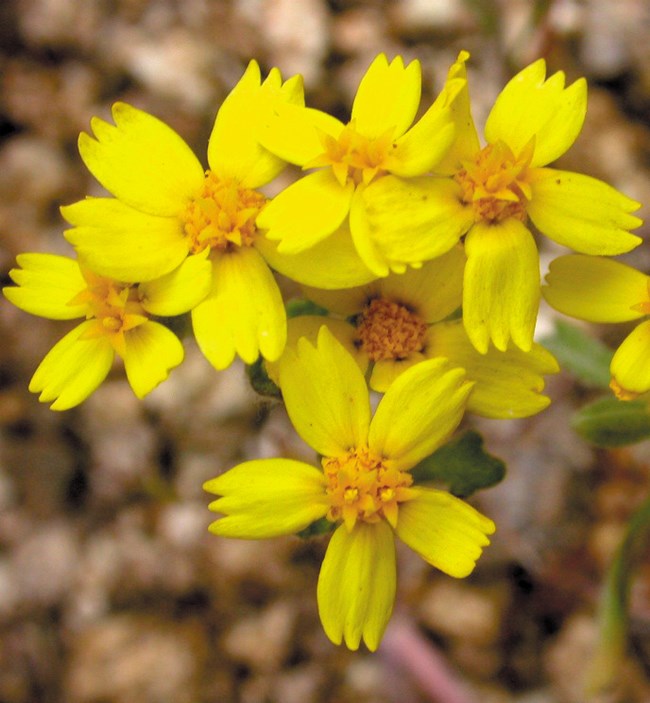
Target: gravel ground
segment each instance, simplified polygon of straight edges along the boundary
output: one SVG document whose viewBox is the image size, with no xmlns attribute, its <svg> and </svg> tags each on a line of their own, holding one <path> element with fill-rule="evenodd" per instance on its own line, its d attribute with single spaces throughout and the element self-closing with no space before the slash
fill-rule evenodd
<svg viewBox="0 0 650 703">
<path fill-rule="evenodd" d="M 498 533 L 471 578 L 458 582 L 435 572 L 407 550 L 399 551 L 399 607 L 376 655 L 333 647 L 320 629 L 314 590 L 325 543 L 289 538 L 256 543 L 216 539 L 205 530 L 211 518 L 201 483 L 245 458 L 281 455 L 309 459 L 308 450 L 294 437 L 282 407 L 260 401 L 250 389 L 240 365 L 217 375 L 188 340 L 186 362 L 142 403 L 136 400 L 119 369 L 81 408 L 55 414 L 26 391 L 30 374 L 67 325 L 33 318 L 0 301 L 0 684 L 0 703 L 585 703 L 584 684 L 598 638 L 596 611 L 603 578 L 630 514 L 650 490 L 650 443 L 615 451 L 593 450 L 570 432 L 568 418 L 590 395 L 563 372 L 548 385 L 554 404 L 535 419 L 503 422 L 468 420 L 484 434 L 489 450 L 508 461 L 508 479 L 476 499 L 498 525 Z M 30 250 L 68 253 L 58 206 L 101 191 L 84 170 L 75 143 L 93 115 L 109 116 L 112 102 L 123 99 L 161 117 L 203 155 L 216 110 L 250 58 L 304 76 L 310 105 L 345 117 L 360 76 L 378 51 L 422 61 L 426 98 L 432 98 L 461 47 L 473 53 L 469 79 L 479 123 L 508 76 L 539 55 L 573 79 L 583 74 L 590 82 L 590 104 L 585 130 L 560 165 L 604 178 L 638 200 L 650 204 L 650 6 L 647 0 L 503 0 L 499 2 L 410 0 L 3 0 L 0 4 L 0 263 L 5 281 L 18 253 Z M 614 689 L 595 699 L 601 703 L 647 703 L 650 699 L 650 561 L 639 569 L 632 591 L 631 646 Z M 639 268 L 650 269 L 646 245 L 626 258 Z M 606 331 L 608 340 L 616 343 L 623 331 Z M 548 329 L 549 313 L 545 310 L 539 328 Z M 545 260 L 559 252 L 545 245 Z"/>
</svg>

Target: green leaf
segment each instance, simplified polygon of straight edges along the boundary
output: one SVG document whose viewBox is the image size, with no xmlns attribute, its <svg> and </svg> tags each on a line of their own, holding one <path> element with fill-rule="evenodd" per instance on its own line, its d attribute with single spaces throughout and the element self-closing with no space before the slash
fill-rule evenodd
<svg viewBox="0 0 650 703">
<path fill-rule="evenodd" d="M 282 398 L 280 389 L 270 378 L 267 373 L 263 358 L 259 357 L 253 364 L 246 366 L 246 374 L 253 389 L 257 393 L 262 396 L 276 398 Z"/>
<path fill-rule="evenodd" d="M 647 402 L 642 400 L 626 401 L 621 401 L 612 396 L 607 396 L 599 399 L 585 406 L 574 415 L 571 423 L 574 430 L 584 438 L 597 446 L 604 447 L 616 447 L 635 443 L 650 437 L 650 410 Z"/>
<path fill-rule="evenodd" d="M 336 523 L 330 521 L 325 518 L 321 518 L 308 526 L 297 534 L 297 536 L 306 539 L 313 537 L 318 537 L 333 531 L 337 527 Z"/>
<path fill-rule="evenodd" d="M 588 387 L 608 389 L 611 377 L 609 369 L 613 353 L 608 347 L 598 340 L 588 335 L 582 329 L 558 319 L 554 334 L 541 340 L 542 345 L 553 353 L 562 367 L 569 371 L 583 384 Z"/>
<path fill-rule="evenodd" d="M 309 300 L 300 298 L 290 300 L 286 304 L 287 317 L 290 318 L 308 315 L 326 316 L 328 312 L 325 308 L 321 307 Z"/>
<path fill-rule="evenodd" d="M 471 430 L 443 446 L 412 469 L 412 473 L 416 482 L 425 482 L 434 481 L 446 484 L 451 493 L 460 497 L 467 497 L 476 491 L 499 483 L 504 477 L 506 468 L 503 461 L 487 453 L 483 447 L 483 439 L 480 434 Z"/>
</svg>

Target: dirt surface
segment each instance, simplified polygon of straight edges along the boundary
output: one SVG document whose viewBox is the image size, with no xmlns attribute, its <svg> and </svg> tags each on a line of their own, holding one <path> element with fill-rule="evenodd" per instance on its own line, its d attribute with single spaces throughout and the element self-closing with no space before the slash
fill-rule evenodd
<svg viewBox="0 0 650 703">
<path fill-rule="evenodd" d="M 472 577 L 459 582 L 434 571 L 406 549 L 400 550 L 397 610 L 377 654 L 334 647 L 322 632 L 316 611 L 315 585 L 325 542 L 292 538 L 245 543 L 211 537 L 203 482 L 244 459 L 281 455 L 311 460 L 310 451 L 295 438 L 282 407 L 259 400 L 249 387 L 241 366 L 216 374 L 188 338 L 185 363 L 142 403 L 134 397 L 120 369 L 79 409 L 55 414 L 26 390 L 29 379 L 41 358 L 67 328 L 66 324 L 34 318 L 0 300 L 0 703 L 582 703 L 598 637 L 596 612 L 604 576 L 631 514 L 650 489 L 650 443 L 615 451 L 593 450 L 569 429 L 570 414 L 591 396 L 564 372 L 548 384 L 553 405 L 534 419 L 513 421 L 467 420 L 484 434 L 488 450 L 508 461 L 507 479 L 474 501 L 497 522 L 498 531 Z M 582 136 L 558 165 L 604 178 L 639 201 L 650 204 L 650 5 L 645 0 L 522 1 L 341 0 L 2 0 L 0 7 L 0 264 L 5 281 L 18 253 L 28 251 L 69 253 L 57 207 L 101 190 L 84 169 L 75 145 L 93 115 L 109 117 L 112 102 L 123 99 L 160 117 L 178 131 L 203 159 L 216 109 L 252 57 L 264 67 L 304 75 L 309 104 L 346 118 L 359 78 L 378 51 L 422 61 L 426 100 L 434 97 L 460 48 L 471 51 L 470 84 L 479 125 L 507 77 L 539 55 L 573 79 L 585 75 L 590 85 L 589 113 Z M 594 699 L 602 703 L 650 702 L 650 566 L 640 568 L 632 591 L 631 644 L 614 689 Z M 647 272 L 650 252 L 645 244 L 625 259 Z M 614 345 L 625 331 L 608 329 L 601 332 Z M 541 334 L 551 325 L 546 309 L 540 321 Z M 544 244 L 544 261 L 560 252 Z"/>
</svg>

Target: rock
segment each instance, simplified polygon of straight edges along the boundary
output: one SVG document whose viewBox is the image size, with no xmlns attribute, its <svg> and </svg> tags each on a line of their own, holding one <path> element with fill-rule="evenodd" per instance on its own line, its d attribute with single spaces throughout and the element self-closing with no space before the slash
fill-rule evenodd
<svg viewBox="0 0 650 703">
<path fill-rule="evenodd" d="M 90 490 L 96 500 L 109 502 L 119 500 L 128 492 L 143 487 L 157 475 L 158 470 L 157 441 L 154 430 L 145 418 L 143 406 L 134 394 L 127 381 L 122 379 L 116 381 L 106 380 L 80 408 L 82 420 L 80 426 L 82 435 L 89 448 L 90 469 L 89 474 Z M 120 369 L 119 374 L 125 373 Z"/>
<path fill-rule="evenodd" d="M 296 612 L 291 603 L 284 601 L 277 601 L 265 609 L 258 615 L 250 616 L 239 620 L 224 637 L 224 649 L 233 659 L 244 663 L 256 671 L 268 672 L 277 670 L 288 655 L 290 642 L 294 626 Z"/>
<path fill-rule="evenodd" d="M 13 577 L 19 600 L 23 608 L 31 609 L 35 607 L 42 608 L 56 605 L 70 594 L 79 561 L 79 549 L 78 538 L 73 527 L 69 522 L 59 521 L 51 521 L 36 531 L 16 548 L 12 561 Z"/>
<path fill-rule="evenodd" d="M 322 669 L 312 662 L 312 664 L 300 665 L 285 672 L 276 677 L 272 688 L 274 699 L 283 703 L 314 703 L 320 699 L 320 693 L 324 684 Z"/>
<path fill-rule="evenodd" d="M 289 0 L 266 0 L 262 5 L 259 15 L 259 29 L 264 32 L 269 46 L 271 64 L 280 67 L 285 78 L 298 73 L 302 74 L 307 88 L 319 84 L 322 74 L 322 63 L 327 53 L 330 34 L 328 30 L 329 16 L 324 0 L 303 0 L 299 3 Z"/>
<path fill-rule="evenodd" d="M 98 703 L 109 700 L 113 703 L 159 703 L 166 701 L 177 703 L 194 703 L 198 698 L 198 676 L 206 654 L 204 637 L 200 627 L 195 624 L 166 621 L 160 617 L 152 618 L 140 615 L 125 614 L 111 616 L 78 633 L 70 643 L 71 653 L 65 680 L 66 699 L 72 703 Z"/>
<path fill-rule="evenodd" d="M 418 603 L 418 613 L 423 623 L 433 631 L 445 637 L 457 638 L 480 646 L 495 645 L 500 638 L 502 617 L 507 601 L 507 593 L 502 589 L 487 590 L 461 581 L 453 581 L 447 578 L 442 578 L 432 583 Z"/>
</svg>

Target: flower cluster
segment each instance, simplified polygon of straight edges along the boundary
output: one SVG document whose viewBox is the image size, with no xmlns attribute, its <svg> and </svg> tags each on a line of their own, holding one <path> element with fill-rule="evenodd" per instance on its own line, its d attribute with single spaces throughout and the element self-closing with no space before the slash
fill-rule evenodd
<svg viewBox="0 0 650 703">
<path fill-rule="evenodd" d="M 371 419 L 370 398 L 365 379 L 356 361 L 324 326 L 319 332 L 316 347 L 303 337 L 286 355 L 280 366 L 280 382 L 287 411 L 298 434 L 321 456 L 320 468 L 288 459 L 264 459 L 241 464 L 205 484 L 205 490 L 220 496 L 209 508 L 226 515 L 209 527 L 215 534 L 232 537 L 255 538 L 296 533 L 322 517 L 336 526 L 320 572 L 317 592 L 319 612 L 326 633 L 333 642 L 357 649 L 362 639 L 372 651 L 377 648 L 392 611 L 396 585 L 394 534 L 431 564 L 454 577 L 468 576 L 494 528 L 494 523 L 461 500 L 444 491 L 415 484 L 410 469 L 440 446 L 460 423 L 473 385 L 462 370 L 443 358 L 429 359 L 410 367 L 388 388 Z"/>
<path fill-rule="evenodd" d="M 286 458 L 247 461 L 208 482 L 204 488 L 217 496 L 209 508 L 223 515 L 209 528 L 218 535 L 248 539 L 293 534 L 321 520 L 334 529 L 318 582 L 318 607 L 326 633 L 336 643 L 377 648 L 393 607 L 396 578 L 394 534 L 434 566 L 457 578 L 470 574 L 495 525 L 458 497 L 415 480 L 412 469 L 447 442 L 467 411 L 491 418 L 524 418 L 547 407 L 544 376 L 559 370 L 553 355 L 532 340 L 541 293 L 538 253 L 532 228 L 579 253 L 554 261 L 545 296 L 558 309 L 587 319 L 630 320 L 650 313 L 649 277 L 601 257 L 625 253 L 638 245 L 636 203 L 600 180 L 547 167 L 571 146 L 581 129 L 587 107 L 584 78 L 566 87 L 562 71 L 547 78 L 543 59 L 525 68 L 503 88 L 487 118 L 483 147 L 473 123 L 466 69 L 468 54 L 461 51 L 435 101 L 421 112 L 421 64 L 379 54 L 362 78 L 347 123 L 305 105 L 301 76 L 284 81 L 276 68 L 264 80 L 254 60 L 219 109 L 209 141 L 206 170 L 181 137 L 155 117 L 122 102 L 113 106 L 113 124 L 95 117 L 79 141 L 80 157 L 111 197 L 90 197 L 61 209 L 77 259 L 49 254 L 21 254 L 4 296 L 26 312 L 55 319 L 86 318 L 46 354 L 29 386 L 57 411 L 77 406 L 103 382 L 117 355 L 138 398 L 148 394 L 183 360 L 183 344 L 165 325 L 165 318 L 189 313 L 196 343 L 215 370 L 226 369 L 237 356 L 249 365 L 260 361 L 279 389 L 295 429 L 320 457 L 319 468 Z M 626 340 L 611 365 L 615 387 L 622 396 L 650 390 L 650 322 L 643 322 Z M 301 285 L 310 313 L 289 318 L 274 271 Z M 271 198 L 265 188 L 290 163 L 305 173 Z M 371 417 L 370 392 L 383 395 Z"/>
</svg>

